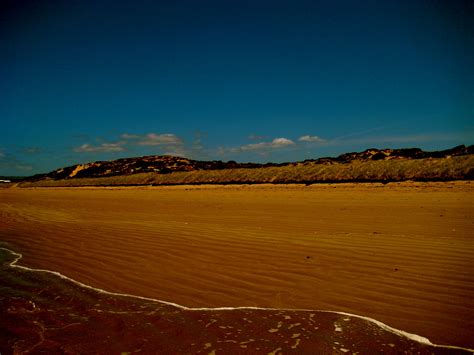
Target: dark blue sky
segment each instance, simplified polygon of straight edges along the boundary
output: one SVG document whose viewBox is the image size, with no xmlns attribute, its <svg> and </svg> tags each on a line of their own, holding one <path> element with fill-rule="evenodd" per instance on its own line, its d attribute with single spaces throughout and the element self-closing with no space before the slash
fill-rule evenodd
<svg viewBox="0 0 474 355">
<path fill-rule="evenodd" d="M 12 174 L 27 175 L 81 162 L 142 155 L 172 153 L 198 159 L 214 159 L 246 161 L 271 161 L 300 160 L 375 147 L 419 147 L 433 150 L 474 143 L 474 23 L 474 2 L 466 0 L 426 1 L 139 1 L 62 0 L 24 1 L 12 0 L 0 2 L 0 175 Z"/>
</svg>

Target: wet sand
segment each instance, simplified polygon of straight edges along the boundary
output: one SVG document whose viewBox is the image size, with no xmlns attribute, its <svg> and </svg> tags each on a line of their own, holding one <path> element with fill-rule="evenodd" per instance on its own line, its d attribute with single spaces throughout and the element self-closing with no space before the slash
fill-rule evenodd
<svg viewBox="0 0 474 355">
<path fill-rule="evenodd" d="M 16 265 L 21 255 L 7 249 L 0 248 L 0 277 L 2 281 L 2 293 L 0 297 L 0 350 L 1 354 L 48 353 L 87 354 L 91 353 L 142 354 L 274 354 L 343 354 L 374 353 L 397 354 L 401 352 L 415 354 L 470 354 L 471 350 L 433 345 L 427 339 L 391 328 L 377 321 L 344 313 L 322 311 L 245 308 L 230 308 L 192 309 L 173 304 L 127 295 L 113 294 L 84 285 L 55 272 L 31 269 Z"/>
<path fill-rule="evenodd" d="M 474 223 L 474 184 L 467 182 L 451 183 L 421 183 L 299 186 L 295 185 L 277 186 L 176 187 L 109 189 L 0 189 L 0 240 L 6 242 L 4 246 L 23 254 L 22 265 L 58 271 L 76 280 L 101 289 L 167 301 L 190 307 L 224 307 L 251 306 L 287 309 L 318 309 L 345 312 L 370 317 L 396 328 L 429 338 L 432 342 L 473 348 L 474 320 L 474 243 L 472 239 Z"/>
</svg>

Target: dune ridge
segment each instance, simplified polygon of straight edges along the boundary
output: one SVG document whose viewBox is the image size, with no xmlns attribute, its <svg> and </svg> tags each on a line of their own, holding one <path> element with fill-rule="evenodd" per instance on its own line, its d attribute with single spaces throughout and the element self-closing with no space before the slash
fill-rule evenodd
<svg viewBox="0 0 474 355">
<path fill-rule="evenodd" d="M 109 161 L 98 161 L 61 168 L 45 174 L 40 174 L 18 180 L 17 187 L 41 187 L 112 186 L 230 184 L 261 184 L 270 183 L 277 184 L 300 183 L 309 184 L 335 182 L 387 182 L 414 180 L 419 181 L 439 181 L 470 180 L 474 179 L 474 146 L 459 146 L 441 151 L 427 152 L 418 148 L 396 149 L 368 149 L 362 152 L 352 152 L 343 154 L 337 157 L 327 157 L 296 162 L 274 163 L 238 163 L 234 161 L 200 161 L 168 155 L 125 158 Z"/>
</svg>

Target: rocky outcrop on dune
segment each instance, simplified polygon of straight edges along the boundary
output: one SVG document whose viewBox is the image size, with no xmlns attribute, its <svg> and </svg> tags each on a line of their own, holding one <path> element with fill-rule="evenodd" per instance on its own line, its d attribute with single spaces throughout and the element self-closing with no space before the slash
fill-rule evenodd
<svg viewBox="0 0 474 355">
<path fill-rule="evenodd" d="M 94 178 L 131 175 L 141 173 L 148 173 L 167 174 L 175 172 L 188 172 L 202 170 L 249 169 L 324 164 L 346 164 L 354 162 L 362 162 L 386 160 L 405 160 L 433 158 L 447 158 L 465 155 L 474 154 L 474 146 L 468 146 L 461 145 L 454 148 L 441 151 L 427 152 L 418 148 L 398 149 L 368 149 L 362 152 L 345 153 L 337 157 L 330 157 L 306 160 L 302 162 L 276 164 L 272 163 L 261 164 L 255 163 L 238 163 L 234 161 L 200 161 L 174 156 L 163 155 L 126 158 L 110 161 L 98 161 L 85 164 L 80 164 L 58 169 L 46 174 L 36 175 L 24 180 L 30 181 L 76 179 L 81 178 Z"/>
<path fill-rule="evenodd" d="M 465 145 L 460 145 L 450 149 L 439 151 L 424 151 L 418 148 L 392 149 L 385 149 L 381 150 L 373 148 L 372 149 L 368 149 L 362 152 L 352 152 L 343 154 L 335 158 L 321 158 L 314 160 L 307 160 L 304 162 L 323 163 L 329 164 L 334 163 L 348 163 L 356 161 L 395 160 L 422 159 L 431 158 L 446 158 L 471 154 L 474 154 L 474 145 L 466 147 Z"/>
</svg>

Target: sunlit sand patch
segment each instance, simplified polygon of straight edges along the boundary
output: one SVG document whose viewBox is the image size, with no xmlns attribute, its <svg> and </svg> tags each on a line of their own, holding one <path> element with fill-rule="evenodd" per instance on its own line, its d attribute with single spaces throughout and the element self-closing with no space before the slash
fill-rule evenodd
<svg viewBox="0 0 474 355">
<path fill-rule="evenodd" d="M 282 348 L 276 348 L 276 349 L 268 353 L 268 355 L 276 355 L 280 353 L 281 353 Z"/>
<path fill-rule="evenodd" d="M 301 341 L 301 339 L 296 339 L 296 340 L 295 344 L 291 346 L 291 349 L 296 349 Z"/>
<path fill-rule="evenodd" d="M 291 329 L 295 327 L 299 327 L 301 324 L 302 323 L 293 323 L 295 324 L 290 324 L 288 327 L 288 329 Z"/>
<path fill-rule="evenodd" d="M 253 307 L 235 307 L 194 309 L 146 298 L 108 292 L 88 286 L 68 278 L 58 273 L 45 270 L 35 270 L 16 265 L 21 256 L 9 250 L 0 248 L 2 291 L 0 302 L 0 353 L 47 352 L 65 351 L 74 353 L 103 352 L 130 353 L 139 352 L 148 353 L 157 352 L 222 354 L 246 352 L 254 352 L 272 354 L 287 353 L 310 354 L 316 352 L 373 352 L 398 353 L 407 350 L 419 354 L 470 353 L 468 349 L 433 345 L 425 338 L 398 330 L 371 319 L 350 314 L 326 311 L 268 309 Z M 321 328 L 316 330 L 310 326 L 316 314 Z M 344 332 L 337 332 L 334 327 L 344 322 Z M 297 322 L 285 326 L 289 316 Z M 279 332 L 269 333 L 266 329 L 277 329 Z M 277 328 L 267 327 L 276 321 Z M 243 321 L 244 315 L 254 323 Z M 299 332 L 289 330 L 291 325 Z M 52 301 L 55 296 L 60 296 L 56 301 Z"/>
</svg>

